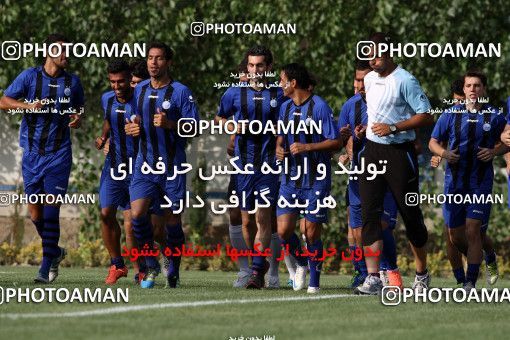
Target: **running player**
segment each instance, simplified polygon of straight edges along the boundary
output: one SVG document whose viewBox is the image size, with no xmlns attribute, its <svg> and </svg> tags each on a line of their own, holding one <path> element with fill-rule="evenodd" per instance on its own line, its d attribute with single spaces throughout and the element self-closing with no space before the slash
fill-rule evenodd
<svg viewBox="0 0 510 340">
<path fill-rule="evenodd" d="M 127 135 L 140 136 L 140 145 L 130 189 L 133 231 L 139 246 L 153 248 L 153 232 L 148 214 L 149 208 L 155 197 L 165 195 L 172 204 L 169 209 L 165 209 L 167 245 L 170 249 L 180 248 L 185 242 L 181 219 L 186 190 L 186 175 L 174 172 L 183 170 L 182 164 L 186 162 L 185 147 L 186 140 L 177 133 L 177 121 L 182 118 L 187 118 L 190 123 L 196 123 L 199 119 L 198 109 L 191 91 L 183 84 L 171 78 L 169 71 L 173 55 L 172 51 L 165 43 L 154 42 L 149 45 L 147 63 L 150 79 L 141 82 L 135 88 L 134 95 L 136 102 L 135 110 L 137 117 L 134 122 L 128 122 L 125 127 Z M 148 256 L 144 258 L 147 266 L 147 274 L 141 284 L 142 288 L 153 288 L 161 267 L 154 257 Z M 180 255 L 175 252 L 168 258 L 167 287 L 172 288 L 177 287 L 179 280 Z M 175 177 L 167 181 L 167 176 Z"/>
<path fill-rule="evenodd" d="M 499 272 L 497 264 L 496 255 L 492 240 L 486 232 L 487 228 L 482 228 L 483 233 L 482 238 L 486 268 L 486 280 L 489 285 L 494 285 L 497 281 L 499 277 Z M 445 223 L 445 233 L 444 233 L 446 245 L 447 255 L 452 268 L 453 273 L 458 285 L 463 286 L 466 280 L 464 266 L 462 259 L 462 254 L 452 242 L 448 232 L 448 227 Z M 454 101 L 459 104 L 465 100 L 464 89 L 464 78 L 462 77 L 453 82 L 451 86 L 451 95 Z M 435 168 L 439 167 L 442 159 L 441 156 L 433 155 L 431 158 L 431 166 Z M 440 143 L 442 147 L 448 146 L 447 143 Z"/>
<path fill-rule="evenodd" d="M 270 246 L 272 241 L 278 243 L 278 239 L 271 233 L 272 221 L 272 205 L 276 202 L 278 175 L 264 174 L 260 170 L 264 162 L 274 168 L 276 160 L 275 155 L 275 136 L 271 134 L 252 135 L 248 132 L 242 134 L 239 127 L 235 142 L 235 155 L 239 158 L 236 163 L 242 169 L 248 164 L 253 165 L 254 175 L 235 174 L 236 192 L 241 202 L 241 211 L 244 239 L 250 249 L 262 251 Z M 249 78 L 247 86 L 230 88 L 226 91 L 221 100 L 218 116 L 224 120 L 233 115 L 240 127 L 242 120 L 247 124 L 253 121 L 260 121 L 264 127 L 267 123 L 276 123 L 279 107 L 283 100 L 283 94 L 281 89 L 277 87 L 269 87 L 265 74 L 271 71 L 273 60 L 271 51 L 263 46 L 254 46 L 247 51 L 245 56 Z M 265 286 L 264 274 L 269 270 L 269 264 L 263 256 L 252 256 L 252 274 L 245 287 L 251 289 L 259 289 Z M 254 210 L 258 203 L 263 204 L 259 197 L 264 192 L 271 205 L 267 207 L 257 207 L 254 216 L 248 212 Z M 274 261 L 276 272 L 278 263 Z"/>
<path fill-rule="evenodd" d="M 378 54 L 379 45 L 391 43 L 390 37 L 382 33 L 375 33 L 369 39 L 376 46 L 372 50 L 373 59 L 369 61 L 373 71 L 365 76 L 368 123 L 366 134 L 367 142 L 361 154 L 367 164 L 378 164 L 382 161 L 386 161 L 386 172 L 369 181 L 367 172 L 362 173 L 359 183 L 359 188 L 362 205 L 362 215 L 363 225 L 362 238 L 365 252 L 369 250 L 375 253 L 383 250 L 383 233 L 380 221 L 380 213 L 383 209 L 385 192 L 389 188 L 392 193 L 402 217 L 415 259 L 416 275 L 413 288 L 420 292 L 429 286 L 430 278 L 426 265 L 427 255 L 425 246 L 428 238 L 428 234 L 420 207 L 407 205 L 405 198 L 407 193 L 419 193 L 419 177 L 414 140 L 416 139 L 415 129 L 433 124 L 433 118 L 428 112 L 431 105 L 415 77 L 393 62 L 389 52 Z M 368 275 L 363 285 L 357 288 L 361 294 L 379 294 L 382 288 L 382 282 L 380 278 L 378 257 L 366 257 Z"/>
<path fill-rule="evenodd" d="M 360 163 L 359 153 L 364 148 L 366 141 L 364 134 L 367 123 L 367 114 L 366 95 L 364 85 L 364 77 L 372 70 L 369 65 L 368 61 L 357 61 L 356 66 L 354 85 L 356 94 L 343 105 L 339 118 L 338 129 L 341 133 L 342 130 L 349 129 L 350 138 L 352 146 L 352 157 L 351 166 L 357 168 Z M 397 286 L 402 287 L 402 279 L 397 264 L 396 246 L 392 231 L 396 224 L 397 212 L 396 204 L 390 191 L 387 190 L 384 199 L 384 208 L 380 216 L 383 232 L 383 249 L 380 264 L 380 269 L 381 279 L 385 285 Z M 358 247 L 362 250 L 362 232 L 361 201 L 359 195 L 358 179 L 354 177 L 349 182 L 348 186 L 350 210 L 349 211 L 349 225 L 353 235 L 355 244 L 350 251 L 355 252 Z M 353 260 L 355 267 L 355 274 L 353 281 L 352 288 L 355 288 L 365 281 L 367 274 L 367 270 L 364 258 L 360 260 Z"/>
<path fill-rule="evenodd" d="M 133 114 L 133 108 L 135 104 L 133 96 L 133 89 L 130 85 L 131 77 L 131 70 L 127 62 L 123 60 L 113 60 L 109 64 L 107 69 L 111 90 L 103 94 L 101 101 L 104 117 L 102 136 L 96 139 L 96 149 L 102 149 L 107 141 L 108 143 L 105 162 L 101 176 L 99 190 L 101 213 L 101 225 L 102 237 L 111 259 L 111 265 L 105 283 L 110 285 L 116 283 L 119 278 L 127 276 L 128 270 L 121 255 L 121 248 L 120 243 L 121 231 L 116 218 L 117 207 L 122 208 L 124 217 L 127 243 L 129 250 L 133 247 L 131 235 L 131 217 L 129 199 L 129 186 L 131 179 L 131 174 L 121 176 L 118 171 L 122 166 L 126 172 L 134 160 L 138 151 L 138 137 L 126 136 L 124 129 L 125 120 L 130 119 Z"/>
<path fill-rule="evenodd" d="M 312 121 L 321 123 L 322 127 L 321 133 L 307 133 L 303 131 L 296 131 L 283 135 L 278 136 L 276 152 L 278 160 L 289 162 L 290 173 L 281 175 L 282 182 L 279 193 L 279 203 L 282 198 L 293 204 L 297 199 L 300 204 L 307 204 L 307 210 L 303 211 L 303 217 L 301 225 L 301 231 L 306 237 L 307 251 L 315 255 L 308 256 L 308 261 L 301 251 L 300 240 L 294 231 L 300 212 L 299 208 L 278 204 L 277 208 L 278 222 L 278 233 L 298 263 L 293 284 L 294 290 L 299 290 L 305 287 L 306 279 L 307 263 L 310 268 L 310 278 L 307 293 L 318 293 L 320 285 L 320 273 L 323 261 L 323 244 L 321 238 L 322 223 L 327 222 L 327 208 L 319 206 L 320 201 L 329 196 L 331 187 L 331 168 L 330 164 L 331 152 L 340 149 L 341 143 L 334 122 L 332 110 L 324 100 L 310 91 L 310 86 L 315 86 L 315 82 L 306 68 L 296 63 L 284 65 L 280 74 L 280 83 L 286 97 L 291 98 L 283 103 L 280 110 L 279 120 L 285 125 L 292 120 L 296 128 L 301 120 L 310 127 Z M 318 165 L 326 171 L 320 180 L 317 175 Z M 301 169 L 301 176 L 295 176 Z M 310 170 L 305 171 L 305 167 Z"/>
<path fill-rule="evenodd" d="M 509 150 L 500 140 L 500 136 L 505 126 L 505 120 L 502 114 L 495 108 L 488 104 L 482 104 L 479 100 L 485 93 L 487 85 L 487 78 L 482 72 L 470 71 L 464 77 L 464 93 L 468 103 L 456 105 L 442 114 L 436 124 L 429 143 L 429 148 L 434 154 L 446 159 L 448 163 L 446 167 L 444 192 L 448 195 L 476 196 L 491 195 L 493 183 L 493 172 L 492 159 L 497 155 L 501 155 Z M 459 251 L 467 256 L 468 264 L 464 286 L 466 290 L 474 289 L 478 277 L 480 264 L 482 260 L 482 240 L 483 230 L 487 228 L 491 208 L 491 204 L 486 202 L 478 203 L 455 203 L 447 201 L 443 206 L 443 213 L 452 243 L 456 246 Z M 442 147 L 441 142 L 448 143 L 448 149 Z"/>
<path fill-rule="evenodd" d="M 20 145 L 23 149 L 22 170 L 25 194 L 30 195 L 44 194 L 49 195 L 66 195 L 72 162 L 71 138 L 69 128 L 79 128 L 84 105 L 84 94 L 80 79 L 75 75 L 64 71 L 68 64 L 67 56 L 63 52 L 53 58 L 48 54 L 43 65 L 24 70 L 10 85 L 4 92 L 4 96 L 0 100 L 0 108 L 5 110 L 19 108 L 25 110 L 20 127 Z M 35 281 L 41 283 L 53 282 L 58 275 L 58 268 L 66 253 L 65 249 L 58 246 L 60 231 L 59 217 L 61 205 L 39 204 L 28 204 L 28 209 L 32 220 L 42 241 L 43 256 L 41 265 Z M 59 34 L 50 34 L 46 40 L 46 45 L 68 43 L 67 38 Z M 17 100 L 25 98 L 25 103 Z M 59 51 L 53 50 L 53 55 Z"/>
<path fill-rule="evenodd" d="M 238 250 L 249 250 L 244 239 L 243 234 L 242 220 L 240 207 L 235 207 L 233 208 L 229 208 L 229 233 L 230 241 L 233 247 Z M 251 275 L 251 270 L 249 264 L 249 256 L 239 256 L 238 261 L 239 265 L 239 269 L 236 280 L 232 283 L 234 288 L 245 288 Z M 238 66 L 239 78 L 239 83 L 245 83 L 248 81 L 247 72 L 247 61 L 245 57 Z M 227 154 L 233 158 L 235 155 L 235 135 L 231 135 L 227 147 Z M 236 189 L 236 178 L 235 174 L 231 174 L 229 182 L 227 195 L 229 198 Z M 217 115 L 215 120 L 222 121 L 221 117 Z"/>
<path fill-rule="evenodd" d="M 152 205 L 150 209 L 151 213 L 151 220 L 153 227 L 155 241 L 159 244 L 161 250 L 166 245 L 165 224 L 165 218 L 159 202 L 164 201 L 161 197 Z M 149 78 L 150 77 L 147 68 L 147 61 L 142 59 L 134 62 L 130 65 L 131 69 L 131 87 L 135 88 L 138 83 Z M 134 246 L 134 238 L 131 223 L 131 219 L 125 223 L 129 228 L 131 243 L 127 241 L 128 233 L 126 228 L 126 242 L 129 248 L 130 247 Z M 162 255 L 163 263 L 163 272 L 165 276 L 167 275 L 169 264 L 168 258 Z M 140 276 L 146 275 L 142 264 L 142 270 L 135 274 L 135 282 L 139 283 L 141 280 Z M 134 262 L 134 266 L 138 271 L 138 262 Z"/>
</svg>

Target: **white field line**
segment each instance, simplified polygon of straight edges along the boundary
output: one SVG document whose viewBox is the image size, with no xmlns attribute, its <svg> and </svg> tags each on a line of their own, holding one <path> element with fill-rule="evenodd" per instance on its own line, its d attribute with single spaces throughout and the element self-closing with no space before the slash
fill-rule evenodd
<svg viewBox="0 0 510 340">
<path fill-rule="evenodd" d="M 360 297 L 352 294 L 332 294 L 330 295 L 304 296 L 269 298 L 243 299 L 231 300 L 208 300 L 188 302 L 165 303 L 144 305 L 124 306 L 108 308 L 95 309 L 83 311 L 56 313 L 0 313 L 0 318 L 18 319 L 35 318 L 78 317 L 104 315 L 116 314 L 130 312 L 158 309 L 172 308 L 209 306 L 220 305 L 229 305 L 265 302 L 307 301 L 310 300 L 321 300 Z"/>
</svg>

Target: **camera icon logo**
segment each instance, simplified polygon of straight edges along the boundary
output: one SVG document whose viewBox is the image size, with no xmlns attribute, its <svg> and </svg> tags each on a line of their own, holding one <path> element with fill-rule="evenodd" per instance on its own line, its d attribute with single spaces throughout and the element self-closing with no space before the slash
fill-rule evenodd
<svg viewBox="0 0 510 340">
<path fill-rule="evenodd" d="M 359 41 L 356 46 L 356 54 L 358 59 L 361 60 L 373 60 L 375 57 L 375 49 L 376 45 L 375 42 L 371 41 Z"/>
<path fill-rule="evenodd" d="M 191 118 L 182 118 L 178 120 L 177 125 L 177 131 L 179 136 L 185 138 L 195 137 L 198 133 L 197 128 L 197 122 L 195 119 Z"/>
<path fill-rule="evenodd" d="M 386 286 L 382 288 L 381 295 L 381 301 L 383 305 L 388 306 L 396 306 L 400 304 L 401 302 L 401 297 L 402 293 L 400 287 L 396 286 Z"/>
<path fill-rule="evenodd" d="M 20 42 L 16 41 L 3 41 L 1 47 L 1 51 L 2 59 L 7 60 L 16 60 L 20 59 L 21 55 L 21 46 Z"/>
<path fill-rule="evenodd" d="M 407 206 L 418 206 L 419 202 L 419 197 L 418 193 L 406 193 L 405 198 L 405 202 Z"/>
<path fill-rule="evenodd" d="M 10 204 L 10 194 L 8 193 L 0 193 L 0 206 L 9 206 Z"/>
<path fill-rule="evenodd" d="M 203 36 L 205 32 L 205 26 L 204 22 L 192 22 L 190 26 L 190 32 L 192 36 Z"/>
</svg>

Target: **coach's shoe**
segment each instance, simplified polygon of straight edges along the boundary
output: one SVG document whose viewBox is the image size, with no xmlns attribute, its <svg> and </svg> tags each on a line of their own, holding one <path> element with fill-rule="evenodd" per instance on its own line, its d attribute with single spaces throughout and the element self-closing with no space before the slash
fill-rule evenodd
<svg viewBox="0 0 510 340">
<path fill-rule="evenodd" d="M 50 269 L 49 274 L 49 282 L 53 282 L 58 276 L 59 272 L 59 265 L 66 256 L 67 252 L 65 248 L 59 247 L 60 249 L 60 254 L 57 258 L 53 259 Z"/>
<path fill-rule="evenodd" d="M 365 280 L 363 284 L 356 288 L 354 292 L 355 294 L 364 295 L 380 295 L 383 286 L 380 278 L 374 275 L 368 275 Z"/>
<path fill-rule="evenodd" d="M 236 288 L 245 288 L 249 280 L 251 275 L 251 271 L 244 270 L 240 270 L 237 274 L 237 278 L 233 283 L 233 287 Z"/>
<path fill-rule="evenodd" d="M 462 288 L 463 288 L 468 294 L 471 290 L 476 289 L 474 284 L 472 282 L 468 281 L 465 283 L 464 284 Z"/>
<path fill-rule="evenodd" d="M 38 273 L 36 278 L 34 279 L 34 283 L 50 284 L 48 283 L 50 283 L 49 279 L 44 278 L 40 273 Z"/>
<path fill-rule="evenodd" d="M 141 288 L 149 288 L 149 289 L 154 287 L 156 278 L 160 272 L 160 268 L 148 268 L 146 275 L 140 283 Z"/>
<path fill-rule="evenodd" d="M 430 284 L 431 277 L 430 276 L 428 272 L 427 274 L 423 275 L 417 275 L 415 276 L 415 280 L 412 286 L 412 289 L 417 293 L 421 293 L 424 289 L 428 289 Z"/>
<path fill-rule="evenodd" d="M 387 275 L 388 283 L 383 286 L 396 286 L 400 288 L 401 291 L 403 288 L 403 284 L 401 275 L 398 269 L 394 269 L 396 270 L 387 270 Z"/>
<path fill-rule="evenodd" d="M 293 289 L 296 291 L 300 290 L 304 288 L 306 284 L 306 275 L 308 267 L 307 266 L 303 266 L 297 265 L 296 268 L 296 272 L 294 278 L 293 285 Z"/>
<path fill-rule="evenodd" d="M 380 271 L 379 272 L 381 281 L 383 285 L 383 287 L 389 285 L 389 276 L 387 271 L 386 270 L 382 270 Z"/>
<path fill-rule="evenodd" d="M 357 270 L 356 269 L 353 276 L 351 279 L 351 288 L 354 289 L 362 284 L 365 280 L 366 279 L 366 275 L 364 275 L 360 272 Z"/>
<path fill-rule="evenodd" d="M 125 266 L 122 268 L 118 269 L 115 265 L 111 265 L 107 276 L 105 280 L 105 284 L 110 285 L 112 285 L 116 283 L 119 278 L 123 277 L 127 277 L 128 271 L 127 267 Z"/>
<path fill-rule="evenodd" d="M 486 279 L 488 284 L 490 285 L 494 285 L 497 281 L 499 277 L 499 272 L 498 268 L 497 261 L 492 262 L 494 263 L 487 264 L 486 262 Z"/>
<path fill-rule="evenodd" d="M 167 282 L 165 286 L 165 288 L 178 288 L 180 285 L 180 281 L 178 276 L 170 276 L 172 277 L 167 277 Z"/>
<path fill-rule="evenodd" d="M 310 294 L 318 294 L 320 290 L 320 288 L 318 287 L 313 287 L 309 286 L 307 289 L 307 293 Z"/>
<path fill-rule="evenodd" d="M 280 283 L 279 276 L 274 276 L 268 275 L 268 279 L 267 282 L 266 287 L 272 289 L 276 289 L 280 288 Z"/>
</svg>

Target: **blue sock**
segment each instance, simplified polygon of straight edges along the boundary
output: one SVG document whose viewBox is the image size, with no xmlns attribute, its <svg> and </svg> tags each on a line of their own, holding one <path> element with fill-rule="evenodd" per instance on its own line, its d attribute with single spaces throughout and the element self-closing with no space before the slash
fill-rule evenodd
<svg viewBox="0 0 510 340">
<path fill-rule="evenodd" d="M 318 252 L 315 257 L 309 256 L 308 258 L 310 270 L 310 276 L 309 287 L 320 287 L 320 275 L 322 267 L 323 262 L 324 261 L 320 259 L 323 257 L 323 243 L 320 238 L 313 243 L 307 243 L 307 248 L 310 253 Z"/>
<path fill-rule="evenodd" d="M 354 270 L 359 272 L 359 261 L 356 261 L 353 255 L 352 263 L 354 267 Z M 357 245 L 351 245 L 350 247 L 349 245 L 349 249 L 352 255 L 353 254 L 354 254 L 357 247 L 355 246 Z"/>
<path fill-rule="evenodd" d="M 466 280 L 466 277 L 465 272 L 463 267 L 458 267 L 460 268 L 453 269 L 453 274 L 457 281 L 457 284 L 464 284 Z"/>
<path fill-rule="evenodd" d="M 356 246 L 356 249 L 361 249 L 362 254 L 363 254 L 360 260 L 355 262 L 357 262 L 359 272 L 364 276 L 367 276 L 368 274 L 364 255 L 363 251 L 363 247 L 360 248 Z"/>
<path fill-rule="evenodd" d="M 40 276 L 45 277 L 43 278 L 48 279 L 49 277 L 49 273 L 52 262 L 53 259 L 48 257 L 43 256 L 41 264 L 39 271 Z"/>
<path fill-rule="evenodd" d="M 380 270 L 382 271 L 386 271 L 388 268 L 388 262 L 385 256 L 384 257 L 384 253 L 382 253 L 380 259 Z"/>
<path fill-rule="evenodd" d="M 308 262 L 306 257 L 305 256 L 301 256 L 302 252 L 301 246 L 301 242 L 298 236 L 294 233 L 292 233 L 292 234 L 288 240 L 282 240 L 282 247 L 284 247 L 288 244 L 289 248 L 289 252 L 291 256 L 293 256 L 298 264 L 298 265 L 303 266 L 301 267 L 307 266 Z M 297 251 L 299 255 L 296 254 Z"/>
<path fill-rule="evenodd" d="M 42 235 L 44 227 L 44 219 L 42 220 L 36 221 L 32 220 L 32 221 L 35 226 L 39 236 L 42 238 Z"/>
<path fill-rule="evenodd" d="M 181 248 L 185 242 L 185 238 L 181 223 L 173 225 L 169 225 L 171 224 L 166 225 L 166 236 L 167 246 L 169 246 L 173 253 L 175 248 Z M 169 262 L 169 267 L 167 276 L 170 277 L 176 276 L 179 277 L 179 271 L 181 259 L 181 256 L 168 256 Z"/>
<path fill-rule="evenodd" d="M 255 271 L 260 271 L 264 270 L 264 264 L 265 260 L 264 256 L 252 256 L 252 270 Z"/>
<path fill-rule="evenodd" d="M 490 264 L 496 261 L 496 256 L 495 252 L 490 253 L 492 254 L 487 253 L 485 254 L 485 258 L 486 264 Z"/>
<path fill-rule="evenodd" d="M 147 266 L 144 260 L 139 258 L 137 262 L 138 262 L 139 270 L 139 272 L 146 273 L 147 271 Z"/>
<path fill-rule="evenodd" d="M 58 245 L 60 234 L 59 218 L 60 206 L 44 206 L 43 210 L 44 222 L 44 228 L 42 231 L 42 235 L 43 258 L 39 272 L 42 277 L 47 278 L 49 277 L 49 271 L 51 266 L 52 260 L 60 255 L 60 249 Z"/>
<path fill-rule="evenodd" d="M 114 257 L 116 258 L 111 258 L 111 263 L 113 266 L 114 264 L 117 269 L 125 268 L 125 264 L 124 261 L 122 257 Z"/>
<path fill-rule="evenodd" d="M 387 262 L 386 270 L 394 270 L 398 268 L 397 263 L 397 258 L 396 245 L 394 237 L 391 228 L 387 228 L 382 232 L 383 246 L 383 251 L 382 251 Z"/>
<path fill-rule="evenodd" d="M 478 278 L 479 272 L 480 264 L 470 264 L 468 263 L 466 275 L 466 282 L 470 282 L 474 285 L 476 285 L 476 282 Z"/>
<path fill-rule="evenodd" d="M 133 232 L 134 236 L 141 251 L 145 245 L 148 245 L 149 250 L 153 250 L 154 246 L 152 226 L 151 227 L 150 219 L 146 216 L 138 218 L 132 218 L 132 224 Z M 142 257 L 142 260 L 145 260 L 147 267 L 154 269 L 159 268 L 159 264 L 158 259 L 152 256 Z"/>
</svg>

